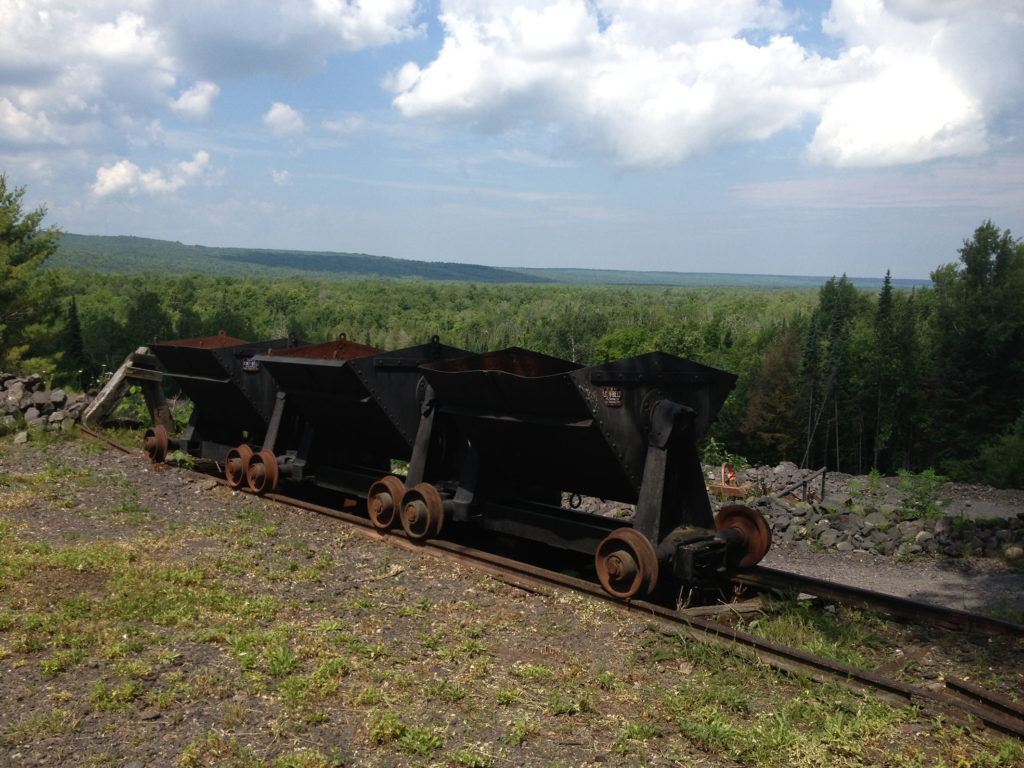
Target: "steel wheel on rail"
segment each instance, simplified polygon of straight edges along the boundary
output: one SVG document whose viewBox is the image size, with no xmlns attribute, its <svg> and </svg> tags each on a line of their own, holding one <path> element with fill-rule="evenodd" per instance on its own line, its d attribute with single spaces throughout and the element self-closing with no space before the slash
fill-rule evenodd
<svg viewBox="0 0 1024 768">
<path fill-rule="evenodd" d="M 761 561 L 770 549 L 771 535 L 769 527 L 760 512 L 741 504 L 731 504 L 722 506 L 715 518 L 715 525 L 717 530 L 733 529 L 740 533 L 744 546 L 744 552 L 736 565 L 741 568 L 751 567 Z"/>
<path fill-rule="evenodd" d="M 400 518 L 403 528 L 410 539 L 417 541 L 421 541 L 438 536 L 442 528 L 444 520 L 443 503 L 439 493 L 435 487 L 428 483 L 420 483 L 405 491 L 402 497 Z"/>
<path fill-rule="evenodd" d="M 242 444 L 229 450 L 225 461 L 224 472 L 227 483 L 233 488 L 239 488 L 247 479 L 249 463 L 253 455 L 252 449 L 246 444 Z"/>
<path fill-rule="evenodd" d="M 265 449 L 252 455 L 249 460 L 246 474 L 249 488 L 256 493 L 260 494 L 273 491 L 277 486 L 279 475 L 277 460 L 273 452 Z"/>
<path fill-rule="evenodd" d="M 396 523 L 396 516 L 400 508 L 405 490 L 403 483 L 399 478 L 392 475 L 388 475 L 373 483 L 370 487 L 367 497 L 367 511 L 372 524 L 377 529 L 383 531 L 390 529 Z"/>
<path fill-rule="evenodd" d="M 658 581 L 659 567 L 655 549 L 649 540 L 633 528 L 624 527 L 613 531 L 599 545 L 595 554 L 595 563 L 598 576 L 603 588 L 613 596 L 622 599 L 628 599 L 638 595 L 645 596 L 652 592 Z"/>
<path fill-rule="evenodd" d="M 158 463 L 165 461 L 169 443 L 168 435 L 165 428 L 159 424 L 147 429 L 144 435 L 143 442 L 143 453 L 151 462 Z"/>
</svg>

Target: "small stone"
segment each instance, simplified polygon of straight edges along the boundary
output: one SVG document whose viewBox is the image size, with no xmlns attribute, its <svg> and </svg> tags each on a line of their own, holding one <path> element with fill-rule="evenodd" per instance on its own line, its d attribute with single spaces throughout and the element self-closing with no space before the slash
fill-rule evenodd
<svg viewBox="0 0 1024 768">
<path fill-rule="evenodd" d="M 65 419 L 65 415 L 63 411 L 57 410 L 50 414 L 47 421 L 51 424 L 61 422 Z"/>
<path fill-rule="evenodd" d="M 854 551 L 854 545 L 849 541 L 839 541 L 835 547 L 837 551 L 847 552 Z"/>
<path fill-rule="evenodd" d="M 26 431 L 22 431 L 17 433 L 13 439 L 13 444 L 23 444 L 28 442 L 29 438 L 29 433 Z"/>
<path fill-rule="evenodd" d="M 866 515 L 865 519 L 865 523 L 875 526 L 889 523 L 888 517 L 883 513 L 876 510 Z"/>
<path fill-rule="evenodd" d="M 61 406 L 67 401 L 67 396 L 63 389 L 58 388 L 50 391 L 49 396 L 49 402 L 55 406 Z"/>
<path fill-rule="evenodd" d="M 913 537 L 923 530 L 924 526 L 923 522 L 919 520 L 910 520 L 901 522 L 897 526 L 897 528 L 902 535 L 908 537 Z"/>
<path fill-rule="evenodd" d="M 934 539 L 934 535 L 926 530 L 921 530 L 923 531 L 918 532 L 914 538 L 915 543 L 923 545 Z"/>
<path fill-rule="evenodd" d="M 1012 560 L 1024 558 L 1024 548 L 1018 545 L 1013 545 L 1005 549 L 1003 555 L 1008 560 Z"/>
<path fill-rule="evenodd" d="M 40 411 L 34 407 L 29 407 L 24 413 L 24 417 L 27 422 L 38 420 L 40 417 Z"/>
<path fill-rule="evenodd" d="M 829 530 L 823 531 L 818 540 L 820 545 L 825 548 L 833 547 L 839 540 L 839 534 L 834 530 Z"/>
</svg>

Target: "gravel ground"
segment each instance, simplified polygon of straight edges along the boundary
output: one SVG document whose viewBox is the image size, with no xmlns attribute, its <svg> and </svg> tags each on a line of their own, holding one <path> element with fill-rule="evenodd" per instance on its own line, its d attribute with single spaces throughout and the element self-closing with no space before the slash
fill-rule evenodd
<svg viewBox="0 0 1024 768">
<path fill-rule="evenodd" d="M 1003 615 L 1024 615 L 1024 571 L 1011 567 L 1000 561 L 984 558 L 952 558 L 920 556 L 908 562 L 900 562 L 888 557 L 850 552 L 818 552 L 806 544 L 776 543 L 761 564 L 776 568 L 881 592 L 929 602 L 953 608 Z"/>
<path fill-rule="evenodd" d="M 801 718 L 837 707 L 835 701 L 782 676 L 759 677 L 755 668 L 719 655 L 695 664 L 644 622 L 568 593 L 536 594 L 494 582 L 478 572 L 358 535 L 336 521 L 232 492 L 212 479 L 118 454 L 86 439 L 43 446 L 0 444 L 0 521 L 13 523 L 24 557 L 51 558 L 64 547 L 78 550 L 77 560 L 55 561 L 44 576 L 0 585 L 0 678 L 11 695 L 0 697 L 0 766 L 272 766 L 278 768 L 333 765 L 728 766 L 740 765 L 723 743 L 702 739 L 694 723 L 721 722 L 720 710 L 755 734 L 779 724 L 766 718 L 803 699 L 809 703 Z M 991 593 L 1005 576 L 1021 594 L 1022 576 L 993 561 L 918 559 L 908 564 L 882 557 L 819 553 L 800 542 L 784 542 L 770 552 L 768 564 L 900 594 L 937 599 Z M 989 648 L 909 627 L 896 629 L 892 675 L 910 663 L 933 681 L 954 661 L 1005 683 L 1004 692 L 1020 695 L 1020 647 L 1010 646 L 989 659 Z M 911 717 L 889 743 L 840 730 L 837 739 L 855 739 L 861 752 L 840 755 L 841 765 L 934 765 L 989 749 L 965 736 L 963 743 L 930 738 L 928 723 Z M 747 688 L 734 713 L 729 700 L 709 707 L 723 680 L 742 677 Z M 71 636 L 47 622 L 57 615 L 73 616 L 84 646 L 57 651 Z M 177 617 L 190 607 L 166 595 L 194 595 L 196 627 Z M 835 764 L 822 752 L 801 764 Z"/>
</svg>

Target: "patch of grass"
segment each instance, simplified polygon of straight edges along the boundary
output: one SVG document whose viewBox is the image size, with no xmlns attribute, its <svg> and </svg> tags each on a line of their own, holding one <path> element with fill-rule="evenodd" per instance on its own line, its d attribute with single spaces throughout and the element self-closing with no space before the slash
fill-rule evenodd
<svg viewBox="0 0 1024 768">
<path fill-rule="evenodd" d="M 471 747 L 463 747 L 453 754 L 450 761 L 457 768 L 490 768 L 494 762 L 494 758 L 479 749 Z"/>
<path fill-rule="evenodd" d="M 465 698 L 467 694 L 466 689 L 457 682 L 441 679 L 434 679 L 427 683 L 425 687 L 425 693 L 430 696 L 449 702 L 459 701 Z"/>
<path fill-rule="evenodd" d="M 523 696 L 523 691 L 519 689 L 499 689 L 496 696 L 497 702 L 500 706 L 511 706 L 520 702 Z"/>
<path fill-rule="evenodd" d="M 21 743 L 33 742 L 48 738 L 63 736 L 78 730 L 81 722 L 81 716 L 68 709 L 57 708 L 43 714 L 33 715 L 0 728 L 0 745 L 13 745 Z"/>
<path fill-rule="evenodd" d="M 399 750 L 406 753 L 425 757 L 430 755 L 442 747 L 444 743 L 442 736 L 434 729 L 422 726 L 409 726 L 397 739 L 396 745 Z"/>
<path fill-rule="evenodd" d="M 614 691 L 618 686 L 618 680 L 615 674 L 608 671 L 602 671 L 595 676 L 594 681 L 599 688 L 605 691 Z"/>
<path fill-rule="evenodd" d="M 140 685 L 134 682 L 127 682 L 112 688 L 106 682 L 98 681 L 92 685 L 90 690 L 89 701 L 93 708 L 100 711 L 123 711 L 143 693 Z"/>
<path fill-rule="evenodd" d="M 524 743 L 529 736 L 536 732 L 536 728 L 527 718 L 521 718 L 508 723 L 508 729 L 500 738 L 503 743 L 509 746 L 518 746 Z"/>
<path fill-rule="evenodd" d="M 263 768 L 263 761 L 255 752 L 238 744 L 237 739 L 214 732 L 210 732 L 192 741 L 183 751 L 178 762 L 179 768 L 202 768 L 213 765 L 224 765 L 233 768 Z"/>
<path fill-rule="evenodd" d="M 272 677 L 283 677 L 288 675 L 299 667 L 301 663 L 292 650 L 286 646 L 277 646 L 267 651 L 265 672 Z"/>
<path fill-rule="evenodd" d="M 370 716 L 369 729 L 369 739 L 376 744 L 385 744 L 396 741 L 405 734 L 407 727 L 400 722 L 396 713 L 388 711 L 383 712 L 373 711 Z"/>
<path fill-rule="evenodd" d="M 39 667 L 43 674 L 49 677 L 57 677 L 62 673 L 80 664 L 85 658 L 86 654 L 82 649 L 74 649 L 56 653 L 51 659 L 43 660 L 38 663 Z"/>
<path fill-rule="evenodd" d="M 557 679 L 555 672 L 545 665 L 535 664 L 526 664 L 512 667 L 508 672 L 513 676 L 523 680 L 546 682 L 551 682 Z"/>
</svg>

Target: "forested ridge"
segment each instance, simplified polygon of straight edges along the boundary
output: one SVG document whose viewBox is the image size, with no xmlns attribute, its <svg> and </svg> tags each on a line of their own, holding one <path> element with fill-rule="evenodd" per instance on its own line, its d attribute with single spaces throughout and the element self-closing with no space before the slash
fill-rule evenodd
<svg viewBox="0 0 1024 768">
<path fill-rule="evenodd" d="M 241 275 L 271 277 L 303 277 L 333 279 L 365 279 L 388 278 L 408 280 L 457 281 L 484 283 L 561 283 L 574 285 L 682 286 L 687 287 L 749 287 L 790 289 L 817 288 L 824 281 L 822 277 L 786 275 L 754 275 L 707 272 L 642 271 L 621 269 L 495 267 L 451 262 L 430 262 L 358 253 L 216 247 L 184 244 L 180 242 L 130 236 L 103 236 L 62 233 L 45 265 L 51 267 L 121 274 L 156 272 L 163 274 Z M 880 288 L 881 276 L 848 278 L 860 288 Z M 929 280 L 899 279 L 893 285 L 907 288 L 930 284 Z M 627 263 L 632 255 L 624 254 L 623 261 Z"/>
<path fill-rule="evenodd" d="M 18 279 L 39 310 L 34 317 L 4 331 L 0 366 L 45 374 L 57 383 L 87 387 L 141 343 L 218 333 L 254 340 L 293 334 L 304 341 L 321 342 L 345 332 L 352 339 L 390 350 L 421 343 L 436 333 L 446 342 L 478 352 L 516 345 L 590 365 L 659 349 L 736 373 L 739 381 L 712 431 L 715 448 L 768 464 L 790 459 L 804 466 L 851 472 L 936 469 L 959 480 L 981 480 L 1000 486 L 1024 487 L 1024 244 L 987 221 L 960 247 L 958 261 L 936 267 L 930 288 L 896 289 L 887 274 L 878 290 L 859 289 L 845 276 L 831 278 L 815 289 L 628 287 L 410 281 L 143 274 L 110 275 L 91 271 L 26 270 L 25 264 L 38 266 L 40 249 L 21 249 L 33 259 L 12 270 L 18 248 L 4 247 L 4 296 L 22 296 L 8 284 Z M 60 306 L 57 319 L 42 310 Z"/>
</svg>

